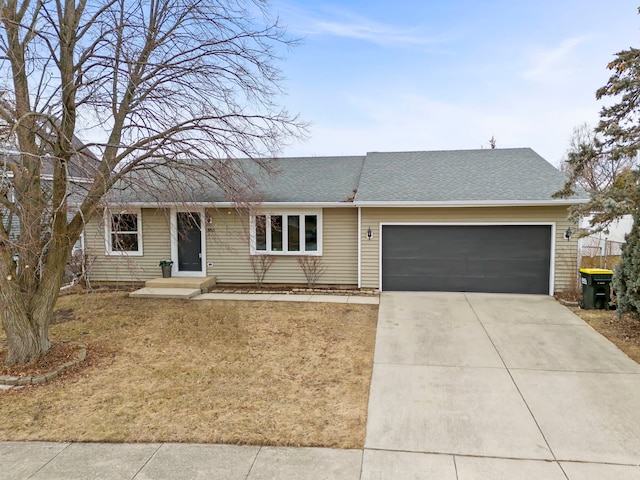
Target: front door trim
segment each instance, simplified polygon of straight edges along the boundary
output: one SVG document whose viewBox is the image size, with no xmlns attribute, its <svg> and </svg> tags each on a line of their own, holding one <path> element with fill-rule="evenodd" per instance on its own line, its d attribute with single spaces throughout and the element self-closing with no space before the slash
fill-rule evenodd
<svg viewBox="0 0 640 480">
<path fill-rule="evenodd" d="M 173 262 L 172 275 L 178 277 L 206 277 L 206 217 L 204 208 L 190 208 L 186 206 L 184 207 L 175 207 L 170 209 L 170 232 L 171 254 L 171 259 Z M 178 212 L 189 212 L 196 213 L 200 216 L 201 234 L 201 271 L 180 271 L 178 259 L 178 244 L 177 215 Z"/>
</svg>

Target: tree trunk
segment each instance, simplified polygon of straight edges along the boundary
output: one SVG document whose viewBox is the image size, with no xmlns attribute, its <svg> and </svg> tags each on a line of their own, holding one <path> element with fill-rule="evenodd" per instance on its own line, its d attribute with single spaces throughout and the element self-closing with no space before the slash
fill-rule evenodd
<svg viewBox="0 0 640 480">
<path fill-rule="evenodd" d="M 0 314 L 2 325 L 7 337 L 8 345 L 8 352 L 5 366 L 24 364 L 41 357 L 47 353 L 50 347 L 50 342 L 48 336 L 50 322 L 59 293 L 66 259 L 63 248 L 53 252 L 49 258 L 50 262 L 40 278 L 35 272 L 33 268 L 22 270 L 22 278 L 6 279 L 0 279 L 0 305 L 4 306 Z"/>
<path fill-rule="evenodd" d="M 39 358 L 46 354 L 51 346 L 48 335 L 50 322 L 59 292 L 59 284 L 55 288 L 39 290 L 37 294 L 31 297 L 31 301 L 26 304 L 25 300 L 30 297 L 14 288 L 3 290 L 0 296 L 4 308 L 1 314 L 3 326 L 8 342 L 8 353 L 5 365 L 7 366 L 23 364 Z"/>
<path fill-rule="evenodd" d="M 33 313 L 30 315 L 24 311 L 17 311 L 10 309 L 5 309 L 2 315 L 3 325 L 8 338 L 8 353 L 5 364 L 7 366 L 24 364 L 41 357 L 46 354 L 50 347 L 48 335 L 48 321 L 44 319 L 36 317 Z"/>
</svg>

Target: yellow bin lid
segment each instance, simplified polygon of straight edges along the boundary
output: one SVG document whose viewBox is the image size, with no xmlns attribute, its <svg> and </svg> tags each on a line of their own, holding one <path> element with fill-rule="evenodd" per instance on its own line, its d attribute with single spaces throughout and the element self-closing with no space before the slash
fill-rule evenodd
<svg viewBox="0 0 640 480">
<path fill-rule="evenodd" d="M 581 267 L 580 272 L 588 274 L 611 274 L 615 273 L 612 270 L 596 268 L 582 268 Z"/>
</svg>

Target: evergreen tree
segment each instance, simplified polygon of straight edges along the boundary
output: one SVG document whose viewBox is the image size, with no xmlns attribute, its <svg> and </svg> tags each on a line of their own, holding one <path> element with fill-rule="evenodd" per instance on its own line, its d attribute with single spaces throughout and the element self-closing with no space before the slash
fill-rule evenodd
<svg viewBox="0 0 640 480">
<path fill-rule="evenodd" d="M 634 216 L 634 223 L 631 232 L 627 235 L 626 242 L 622 249 L 620 264 L 615 269 L 613 280 L 613 286 L 618 299 L 618 316 L 627 311 L 640 311 L 640 216 L 637 212 Z"/>
<path fill-rule="evenodd" d="M 590 202 L 573 208 L 571 217 L 575 220 L 589 213 L 593 213 L 592 226 L 597 225 L 602 229 L 615 219 L 630 213 L 634 217 L 633 229 L 627 237 L 620 263 L 615 272 L 613 283 L 618 299 L 619 312 L 635 310 L 640 311 L 640 175 L 637 159 L 640 148 L 640 49 L 631 48 L 618 53 L 607 68 L 613 72 L 606 85 L 597 90 L 596 99 L 611 98 L 616 102 L 601 109 L 599 122 L 592 136 L 585 136 L 586 140 L 572 146 L 567 161 L 568 182 L 555 196 L 564 197 L 572 195 L 585 172 L 599 162 L 607 165 L 618 174 L 609 184 L 603 183 L 603 187 L 591 191 Z"/>
</svg>

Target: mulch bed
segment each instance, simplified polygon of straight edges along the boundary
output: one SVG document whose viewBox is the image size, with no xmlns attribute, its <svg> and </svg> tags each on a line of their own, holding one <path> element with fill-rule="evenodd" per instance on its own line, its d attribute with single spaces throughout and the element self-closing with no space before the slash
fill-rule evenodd
<svg viewBox="0 0 640 480">
<path fill-rule="evenodd" d="M 52 342 L 52 346 L 45 356 L 41 358 L 24 365 L 8 367 L 4 366 L 7 355 L 7 340 L 0 340 L 0 375 L 24 377 L 27 376 L 36 376 L 45 374 L 68 362 L 76 360 L 80 346 L 74 343 L 64 342 Z"/>
</svg>

